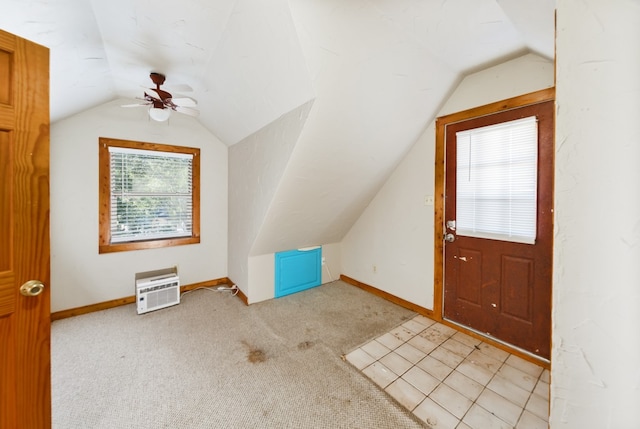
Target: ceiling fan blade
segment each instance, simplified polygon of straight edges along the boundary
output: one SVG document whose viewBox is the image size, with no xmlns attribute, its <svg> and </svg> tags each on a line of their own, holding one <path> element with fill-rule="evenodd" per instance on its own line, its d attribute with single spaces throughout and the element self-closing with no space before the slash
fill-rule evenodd
<svg viewBox="0 0 640 429">
<path fill-rule="evenodd" d="M 156 90 L 151 88 L 147 88 L 145 89 L 148 95 L 159 100 L 164 100 L 160 93 Z"/>
<path fill-rule="evenodd" d="M 173 109 L 180 113 L 195 117 L 199 116 L 199 111 L 196 109 L 191 108 L 187 107 L 177 106 Z"/>
<path fill-rule="evenodd" d="M 136 103 L 132 104 L 129 104 L 121 105 L 121 107 L 127 107 L 125 108 L 134 107 L 144 107 L 149 106 L 150 103 Z"/>
<path fill-rule="evenodd" d="M 197 106 L 197 102 L 193 99 L 189 97 L 181 97 L 177 98 L 172 98 L 172 102 L 177 105 L 183 107 L 193 107 Z"/>
</svg>

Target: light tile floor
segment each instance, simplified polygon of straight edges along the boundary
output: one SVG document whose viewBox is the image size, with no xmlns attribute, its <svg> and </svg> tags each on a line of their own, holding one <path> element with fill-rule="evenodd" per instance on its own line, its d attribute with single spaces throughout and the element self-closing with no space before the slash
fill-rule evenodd
<svg viewBox="0 0 640 429">
<path fill-rule="evenodd" d="M 532 363 L 423 316 L 417 316 L 402 325 L 354 350 L 345 356 L 348 361 L 426 424 L 433 429 L 492 429 L 496 428 L 539 429 L 548 428 L 549 382 L 549 371 Z"/>
</svg>

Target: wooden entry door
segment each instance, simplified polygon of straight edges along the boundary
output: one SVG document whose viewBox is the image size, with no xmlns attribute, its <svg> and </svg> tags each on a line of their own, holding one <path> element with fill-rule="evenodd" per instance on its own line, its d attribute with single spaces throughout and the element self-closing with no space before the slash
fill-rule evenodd
<svg viewBox="0 0 640 429">
<path fill-rule="evenodd" d="M 51 427 L 50 359 L 49 224 L 49 50 L 0 30 L 0 344 L 0 428 L 7 429 L 23 428 L 38 429 Z M 24 291 L 27 297 L 20 292 L 21 286 L 26 284 Z"/>
<path fill-rule="evenodd" d="M 445 133 L 444 274 L 444 318 L 548 360 L 550 356 L 553 213 L 553 171 L 554 101 L 547 101 L 447 124 Z M 531 140 L 527 156 L 516 156 L 515 131 L 502 132 L 506 124 L 517 126 L 527 122 L 529 130 L 538 133 Z M 496 143 L 489 140 L 502 138 L 500 133 L 507 133 L 504 138 L 512 143 Z M 511 228 L 504 226 L 520 224 L 524 225 Z M 529 179 L 518 176 L 529 175 Z"/>
</svg>

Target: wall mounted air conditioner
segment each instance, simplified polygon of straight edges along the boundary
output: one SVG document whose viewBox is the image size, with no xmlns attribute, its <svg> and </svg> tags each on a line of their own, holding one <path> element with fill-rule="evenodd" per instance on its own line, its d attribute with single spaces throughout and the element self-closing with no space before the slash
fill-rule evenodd
<svg viewBox="0 0 640 429">
<path fill-rule="evenodd" d="M 179 304 L 180 300 L 180 286 L 179 277 L 175 274 L 166 274 L 136 280 L 136 293 L 137 313 L 141 314 Z"/>
</svg>

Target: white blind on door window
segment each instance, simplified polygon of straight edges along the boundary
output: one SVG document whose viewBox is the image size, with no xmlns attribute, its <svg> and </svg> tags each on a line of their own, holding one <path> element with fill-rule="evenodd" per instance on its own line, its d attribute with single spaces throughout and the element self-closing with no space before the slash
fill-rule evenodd
<svg viewBox="0 0 640 429">
<path fill-rule="evenodd" d="M 456 235 L 534 244 L 536 236 L 537 164 L 537 123 L 536 116 L 526 118 L 456 133 L 456 231 Z"/>
<path fill-rule="evenodd" d="M 188 236 L 192 236 L 192 155 L 188 154 L 110 147 L 111 201 L 111 243 L 117 243 Z"/>
</svg>

